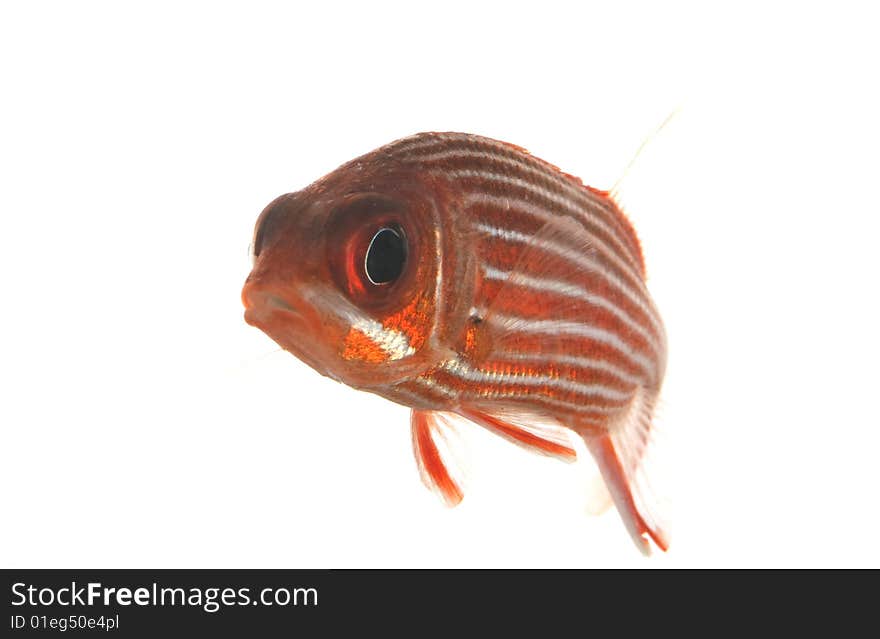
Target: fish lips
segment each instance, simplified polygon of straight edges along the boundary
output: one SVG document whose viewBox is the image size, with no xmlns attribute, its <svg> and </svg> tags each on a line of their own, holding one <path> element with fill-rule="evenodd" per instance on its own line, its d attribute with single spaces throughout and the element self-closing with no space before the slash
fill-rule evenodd
<svg viewBox="0 0 880 639">
<path fill-rule="evenodd" d="M 248 282 L 242 292 L 242 298 L 245 308 L 244 319 L 248 324 L 261 330 L 286 351 L 290 352 L 322 375 L 333 377 L 322 363 L 323 358 L 312 348 L 318 344 L 315 339 L 317 332 L 316 322 L 310 317 L 311 313 L 305 313 L 284 297 Z"/>
</svg>

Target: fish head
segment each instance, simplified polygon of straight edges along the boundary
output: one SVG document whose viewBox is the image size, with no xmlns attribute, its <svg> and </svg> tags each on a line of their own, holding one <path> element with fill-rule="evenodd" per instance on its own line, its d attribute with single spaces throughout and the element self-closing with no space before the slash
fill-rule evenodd
<svg viewBox="0 0 880 639">
<path fill-rule="evenodd" d="M 384 171 L 362 171 L 363 163 L 353 162 L 301 191 L 279 197 L 264 209 L 255 226 L 252 255 L 255 263 L 242 291 L 246 322 L 262 330 L 278 344 L 323 375 L 355 387 L 373 391 L 418 375 L 439 363 L 446 355 L 442 339 L 444 271 L 456 251 L 447 249 L 454 230 L 443 222 L 445 206 L 421 176 Z"/>
</svg>

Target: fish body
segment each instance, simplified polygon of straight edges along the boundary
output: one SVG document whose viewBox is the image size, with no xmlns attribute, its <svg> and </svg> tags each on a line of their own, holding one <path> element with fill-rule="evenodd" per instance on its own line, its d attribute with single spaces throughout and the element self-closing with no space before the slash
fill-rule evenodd
<svg viewBox="0 0 880 639">
<path fill-rule="evenodd" d="M 591 188 L 518 147 L 479 136 L 457 133 L 423 133 L 394 142 L 345 164 L 301 191 L 281 196 L 267 206 L 256 224 L 253 247 L 254 267 L 244 287 L 245 318 L 321 374 L 412 408 L 411 429 L 415 453 L 424 481 L 453 505 L 462 499 L 462 488 L 447 466 L 437 442 L 444 418 L 459 415 L 531 450 L 569 460 L 576 456 L 564 429 L 581 437 L 594 457 L 617 510 L 638 547 L 647 554 L 651 540 L 664 551 L 668 545 L 668 531 L 644 470 L 653 430 L 652 418 L 666 367 L 666 338 L 662 321 L 646 287 L 643 255 L 634 228 L 608 193 Z"/>
</svg>

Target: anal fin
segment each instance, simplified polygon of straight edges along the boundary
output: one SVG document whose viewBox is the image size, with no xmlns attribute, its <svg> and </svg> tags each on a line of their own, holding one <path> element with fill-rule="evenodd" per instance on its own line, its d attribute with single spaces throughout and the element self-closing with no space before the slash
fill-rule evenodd
<svg viewBox="0 0 880 639">
<path fill-rule="evenodd" d="M 649 556 L 652 540 L 663 552 L 669 549 L 669 529 L 663 510 L 664 502 L 654 491 L 648 477 L 647 467 L 653 441 L 652 422 L 653 403 L 645 400 L 646 391 L 638 392 L 628 410 L 607 433 L 600 434 L 583 431 L 582 436 L 596 462 L 606 486 L 627 530 L 642 553 Z"/>
</svg>

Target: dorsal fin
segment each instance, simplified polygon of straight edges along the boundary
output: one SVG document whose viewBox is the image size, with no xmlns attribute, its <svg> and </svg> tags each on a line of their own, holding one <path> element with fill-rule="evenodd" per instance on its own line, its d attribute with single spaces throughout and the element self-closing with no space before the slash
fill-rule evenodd
<svg viewBox="0 0 880 639">
<path fill-rule="evenodd" d="M 602 194 L 614 205 L 623 224 L 627 226 L 639 248 L 639 258 L 641 263 L 642 277 L 647 276 L 641 244 L 626 213 L 628 206 L 630 194 L 639 190 L 648 177 L 652 180 L 660 179 L 665 173 L 662 166 L 658 166 L 658 162 L 663 162 L 667 158 L 659 157 L 655 153 L 661 134 L 667 131 L 669 126 L 677 117 L 681 111 L 682 107 L 678 106 L 652 131 L 643 140 L 629 161 L 612 187 L 607 191 L 597 191 Z"/>
<path fill-rule="evenodd" d="M 645 278 L 646 272 L 645 263 L 641 243 L 632 223 L 620 204 L 614 191 L 605 191 L 588 186 L 584 187 L 602 201 L 619 224 L 623 232 L 627 237 L 630 244 L 634 247 L 634 251 L 637 258 L 640 274 Z"/>
</svg>

